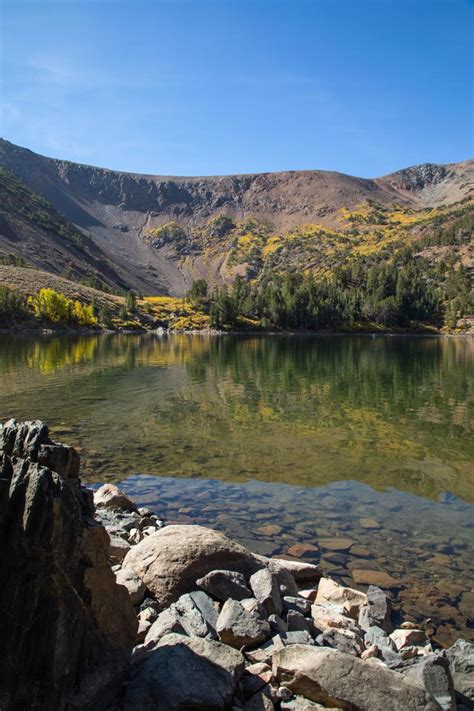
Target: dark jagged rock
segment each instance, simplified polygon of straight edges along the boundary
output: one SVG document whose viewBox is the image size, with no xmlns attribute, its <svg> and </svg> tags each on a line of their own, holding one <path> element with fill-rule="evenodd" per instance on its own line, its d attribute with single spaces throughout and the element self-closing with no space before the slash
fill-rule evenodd
<svg viewBox="0 0 474 711">
<path fill-rule="evenodd" d="M 128 685 L 123 707 L 127 711 L 134 711 L 138 709 L 159 709 L 163 711 L 173 711 L 188 709 L 211 711 L 218 711 L 230 708 L 233 695 L 244 668 L 244 658 L 240 652 L 213 640 L 186 637 L 180 634 L 167 634 L 158 644 L 156 650 L 137 666 Z"/>
<path fill-rule="evenodd" d="M 399 667 L 398 671 L 406 678 L 415 681 L 425 688 L 437 701 L 440 705 L 443 711 L 455 711 L 456 707 L 455 695 L 452 677 L 450 671 L 448 658 L 444 652 L 441 652 L 405 662 Z"/>
<path fill-rule="evenodd" d="M 447 655 L 449 662 L 451 672 L 454 682 L 454 687 L 464 704 L 470 703 L 472 708 L 474 708 L 474 644 L 465 640 L 460 639 L 447 650 Z"/>
<path fill-rule="evenodd" d="M 102 708 L 115 697 L 127 667 L 137 628 L 137 621 L 126 589 L 117 585 L 108 560 L 108 536 L 103 526 L 95 521 L 91 494 L 81 487 L 79 477 L 79 458 L 74 449 L 50 441 L 46 425 L 39 421 L 17 423 L 11 419 L 0 431 L 0 619 L 0 707 L 3 711 L 32 708 L 49 710 Z"/>
</svg>

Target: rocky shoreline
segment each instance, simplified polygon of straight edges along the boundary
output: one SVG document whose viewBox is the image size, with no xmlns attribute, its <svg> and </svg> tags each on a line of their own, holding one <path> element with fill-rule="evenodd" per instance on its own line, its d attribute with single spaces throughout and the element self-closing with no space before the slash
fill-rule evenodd
<svg viewBox="0 0 474 711">
<path fill-rule="evenodd" d="M 453 338 L 474 337 L 474 328 L 465 329 L 461 332 L 457 332 L 434 328 L 426 329 L 395 329 L 337 330 L 269 330 L 258 329 L 238 330 L 200 329 L 148 328 L 142 327 L 133 329 L 129 328 L 71 327 L 63 325 L 54 326 L 30 325 L 6 326 L 0 327 L 0 334 L 63 335 L 136 335 L 153 334 L 161 336 L 180 335 L 219 336 L 225 335 L 238 336 L 358 336 L 377 337 L 386 336 L 431 337 L 435 338 L 440 336 Z"/>
<path fill-rule="evenodd" d="M 112 483 L 91 492 L 79 480 L 79 457 L 73 448 L 51 441 L 46 425 L 39 421 L 20 423 L 10 420 L 0 430 L 0 637 L 0 708 L 4 711 L 22 708 L 63 709 L 158 709 L 307 710 L 323 708 L 375 711 L 386 710 L 474 709 L 474 644 L 461 640 L 442 651 L 430 637 L 429 621 L 422 625 L 393 619 L 389 599 L 381 589 L 371 584 L 365 592 L 340 585 L 309 563 L 256 555 L 214 529 L 192 524 L 167 525 L 150 509 L 140 508 Z"/>
</svg>

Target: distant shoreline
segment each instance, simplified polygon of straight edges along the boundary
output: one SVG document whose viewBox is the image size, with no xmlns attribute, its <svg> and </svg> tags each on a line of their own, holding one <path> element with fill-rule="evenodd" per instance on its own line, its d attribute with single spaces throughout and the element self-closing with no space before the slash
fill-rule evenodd
<svg viewBox="0 0 474 711">
<path fill-rule="evenodd" d="M 77 328 L 63 326 L 55 327 L 29 327 L 24 328 L 12 327 L 0 328 L 0 335 L 17 334 L 46 336 L 50 335 L 65 336 L 78 335 L 82 336 L 123 335 L 143 335 L 148 334 L 158 336 L 188 335 L 203 336 L 303 336 L 313 337 L 336 336 L 361 336 L 374 338 L 403 336 L 408 337 L 430 337 L 437 338 L 441 337 L 458 338 L 474 337 L 474 332 L 470 331 L 463 333 L 447 333 L 439 331 L 408 330 L 398 331 L 336 331 L 282 330 L 277 331 L 273 330 L 213 330 L 209 329 L 201 330 L 153 329 L 111 329 Z"/>
</svg>

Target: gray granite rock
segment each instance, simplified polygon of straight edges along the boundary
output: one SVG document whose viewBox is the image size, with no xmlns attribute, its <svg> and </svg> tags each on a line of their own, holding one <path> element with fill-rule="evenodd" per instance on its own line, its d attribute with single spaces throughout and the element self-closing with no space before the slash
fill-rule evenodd
<svg viewBox="0 0 474 711">
<path fill-rule="evenodd" d="M 284 633 L 288 631 L 288 626 L 286 622 L 280 617 L 276 615 L 271 615 L 267 618 L 272 630 L 272 633 L 276 632 L 277 633 Z"/>
<path fill-rule="evenodd" d="M 298 630 L 300 631 L 289 631 L 282 635 L 283 640 L 285 645 L 300 644 L 304 644 L 313 645 L 315 644 L 314 640 L 311 635 L 308 631 Z"/>
<path fill-rule="evenodd" d="M 311 611 L 311 601 L 301 597 L 295 596 L 284 596 L 283 599 L 283 609 L 286 613 L 290 610 L 294 610 L 299 612 L 305 616 L 310 615 Z"/>
<path fill-rule="evenodd" d="M 215 626 L 211 627 L 204 618 L 190 594 L 183 594 L 171 607 L 177 614 L 178 619 L 186 633 L 191 637 L 216 637 L 216 633 Z"/>
<path fill-rule="evenodd" d="M 123 707 L 124 711 L 136 711 L 136 709 L 158 709 L 162 711 L 175 711 L 179 709 L 191 709 L 205 711 L 229 709 L 238 683 L 244 667 L 244 659 L 241 653 L 230 647 L 213 640 L 198 638 L 190 638 L 175 634 L 168 634 L 160 640 L 155 650 L 134 668 L 134 672 L 127 686 Z"/>
<path fill-rule="evenodd" d="M 370 585 L 367 591 L 368 607 L 368 612 L 370 624 L 376 624 L 389 633 L 393 630 L 393 626 L 391 622 L 391 604 L 389 599 L 385 593 L 378 587 Z"/>
<path fill-rule="evenodd" d="M 365 647 L 363 640 L 360 636 L 350 631 L 339 630 L 334 628 L 330 630 L 326 630 L 323 634 L 324 645 L 332 647 L 344 653 L 359 656 L 364 651 Z"/>
<path fill-rule="evenodd" d="M 307 645 L 293 645 L 273 653 L 273 672 L 278 682 L 290 688 L 294 693 L 327 706 L 365 711 L 431 711 L 439 711 L 439 705 L 428 692 L 416 683 L 404 679 L 402 675 L 368 661 L 362 661 L 356 657 L 339 652 L 333 649 L 316 647 Z"/>
<path fill-rule="evenodd" d="M 215 632 L 219 612 L 217 607 L 209 596 L 204 591 L 192 591 L 189 595 L 194 604 L 211 630 Z"/>
<path fill-rule="evenodd" d="M 296 610 L 289 609 L 287 615 L 287 627 L 288 631 L 304 631 L 311 635 L 315 635 L 315 627 L 312 619 L 304 617 L 302 613 Z"/>
<path fill-rule="evenodd" d="M 474 644 L 463 640 L 459 640 L 447 650 L 447 655 L 455 690 L 460 694 L 474 702 Z"/>
<path fill-rule="evenodd" d="M 216 627 L 219 638 L 219 640 L 233 647 L 238 648 L 245 646 L 254 646 L 265 641 L 270 635 L 270 626 L 266 620 L 259 619 L 246 610 L 239 601 L 229 599 L 223 606 L 217 621 Z"/>
<path fill-rule="evenodd" d="M 375 626 L 370 626 L 365 632 L 365 641 L 367 646 L 374 644 L 376 644 L 380 647 L 387 647 L 396 652 L 396 645 L 386 632 L 379 627 Z"/>
<path fill-rule="evenodd" d="M 277 576 L 269 571 L 267 568 L 263 568 L 252 575 L 249 580 L 249 584 L 254 596 L 261 605 L 267 610 L 268 614 L 273 614 L 280 615 L 282 611 L 282 603 Z"/>
<path fill-rule="evenodd" d="M 181 622 L 178 612 L 173 608 L 167 608 L 159 614 L 157 618 L 148 631 L 143 644 L 148 648 L 154 648 L 165 635 L 172 633 L 186 634 Z"/>
<path fill-rule="evenodd" d="M 251 597 L 252 593 L 246 583 L 246 579 L 242 573 L 226 570 L 214 570 L 196 581 L 197 585 L 218 600 L 224 602 L 228 599 L 240 600 Z"/>
<path fill-rule="evenodd" d="M 443 711 L 456 711 L 456 705 L 453 681 L 450 671 L 448 658 L 443 652 L 435 654 L 430 654 L 424 657 L 413 660 L 415 663 L 408 664 L 404 667 L 396 669 L 406 678 L 419 683 L 437 700 Z"/>
</svg>

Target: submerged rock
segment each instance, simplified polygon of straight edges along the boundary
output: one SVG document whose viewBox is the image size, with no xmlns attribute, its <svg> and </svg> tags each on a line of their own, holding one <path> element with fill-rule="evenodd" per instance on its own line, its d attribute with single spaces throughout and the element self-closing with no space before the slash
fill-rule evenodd
<svg viewBox="0 0 474 711">
<path fill-rule="evenodd" d="M 364 584 L 376 586 L 389 589 L 397 587 L 400 585 L 400 581 L 396 580 L 393 576 L 383 571 L 367 569 L 352 569 L 351 572 L 353 578 L 356 584 Z"/>
<path fill-rule="evenodd" d="M 137 621 L 127 590 L 117 584 L 108 559 L 108 536 L 104 528 L 94 520 L 92 498 L 77 479 L 79 458 L 73 450 L 50 441 L 47 427 L 39 421 L 18 424 L 11 419 L 0 432 L 0 657 L 0 708 L 4 711 L 21 708 L 53 709 L 103 707 L 116 695 L 127 668 L 137 629 Z M 43 466 L 39 460 L 49 462 L 49 467 Z"/>
</svg>

